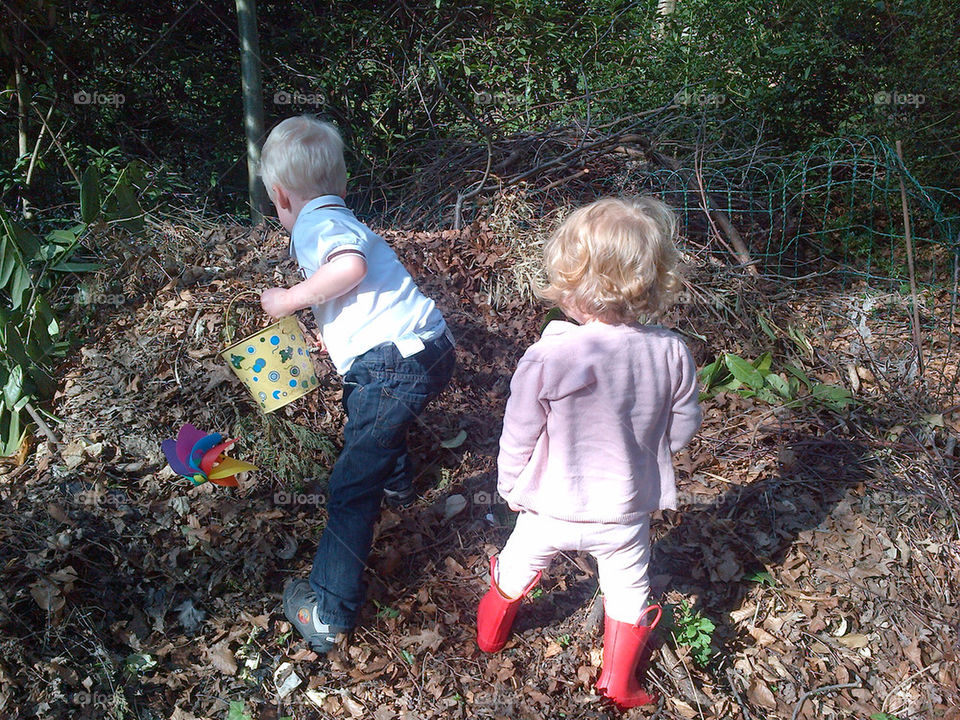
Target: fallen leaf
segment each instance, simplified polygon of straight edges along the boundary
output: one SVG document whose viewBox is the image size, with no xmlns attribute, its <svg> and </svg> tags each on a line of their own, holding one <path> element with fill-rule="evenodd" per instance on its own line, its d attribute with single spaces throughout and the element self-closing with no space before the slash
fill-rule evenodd
<svg viewBox="0 0 960 720">
<path fill-rule="evenodd" d="M 53 519 L 60 523 L 73 526 L 75 523 L 66 513 L 61 506 L 54 503 L 49 503 L 47 506 L 47 512 Z"/>
<path fill-rule="evenodd" d="M 853 633 L 848 635 L 838 638 L 838 642 L 848 648 L 855 649 L 866 647 L 868 644 L 868 638 L 866 635 Z"/>
<path fill-rule="evenodd" d="M 366 711 L 364 706 L 349 694 L 345 693 L 341 698 L 341 702 L 350 714 L 351 716 L 356 718 L 364 716 Z"/>
<path fill-rule="evenodd" d="M 761 647 L 773 644 L 777 641 L 777 638 L 762 628 L 758 627 L 753 627 L 748 630 L 749 633 Z"/>
<path fill-rule="evenodd" d="M 58 587 L 44 578 L 31 585 L 30 593 L 41 609 L 50 612 L 55 612 L 63 608 L 65 601 Z"/>
<path fill-rule="evenodd" d="M 234 675 L 237 671 L 238 667 L 233 652 L 229 649 L 229 645 L 227 641 L 223 641 L 218 643 L 208 650 L 208 655 L 211 663 L 216 669 L 225 674 L 230 675 Z"/>
<path fill-rule="evenodd" d="M 777 705 L 774 695 L 766 684 L 756 676 L 751 679 L 747 693 L 750 701 L 758 705 L 771 709 L 776 709 Z"/>
<path fill-rule="evenodd" d="M 756 611 L 756 605 L 751 604 L 742 608 L 730 612 L 730 616 L 733 621 L 738 623 L 749 618 L 753 617 Z"/>
<path fill-rule="evenodd" d="M 591 688 L 595 677 L 596 669 L 588 665 L 581 665 L 577 671 L 577 676 L 583 685 Z"/>
<path fill-rule="evenodd" d="M 445 638 L 439 633 L 437 628 L 432 629 L 426 629 L 415 635 L 410 635 L 403 639 L 398 643 L 401 648 L 405 648 L 410 646 L 416 644 L 418 653 L 428 650 L 435 651 L 439 648 Z"/>
<path fill-rule="evenodd" d="M 548 645 L 543 654 L 544 658 L 550 658 L 562 653 L 563 649 L 561 645 L 555 641 L 550 641 Z"/>
<path fill-rule="evenodd" d="M 697 711 L 689 704 L 675 698 L 670 698 L 670 703 L 674 710 L 683 717 L 690 719 L 698 717 Z"/>
</svg>

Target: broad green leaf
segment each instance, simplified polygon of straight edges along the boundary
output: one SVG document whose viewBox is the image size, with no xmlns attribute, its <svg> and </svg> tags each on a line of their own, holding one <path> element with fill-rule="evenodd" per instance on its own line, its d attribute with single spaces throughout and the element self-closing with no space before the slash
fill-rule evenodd
<svg viewBox="0 0 960 720">
<path fill-rule="evenodd" d="M 764 374 L 768 373 L 772 364 L 772 355 L 770 352 L 766 352 L 755 360 L 752 364 L 760 373 Z"/>
<path fill-rule="evenodd" d="M 18 264 L 15 268 L 11 278 L 10 289 L 10 295 L 11 307 L 15 310 L 22 306 L 26 292 L 31 288 L 32 280 L 29 271 L 22 265 Z"/>
<path fill-rule="evenodd" d="M 77 241 L 78 235 L 74 230 L 57 229 L 50 232 L 45 236 L 48 242 L 61 246 L 67 247 L 71 247 L 75 245 Z M 84 226 L 77 226 L 81 228 Z"/>
<path fill-rule="evenodd" d="M 231 701 L 228 713 L 227 712 L 226 720 L 250 720 L 250 715 L 247 714 L 245 710 L 245 704 L 241 701 Z"/>
<path fill-rule="evenodd" d="M 119 180 L 115 189 L 117 207 L 114 218 L 122 221 L 121 225 L 126 229 L 132 232 L 139 232 L 143 227 L 142 210 L 133 191 L 128 175 L 125 170 Z"/>
<path fill-rule="evenodd" d="M 788 382 L 778 375 L 774 373 L 768 373 L 765 378 L 766 383 L 785 399 L 793 399 Z"/>
<path fill-rule="evenodd" d="M 3 388 L 3 397 L 6 408 L 12 409 L 17 402 L 22 396 L 24 375 L 22 366 L 16 365 L 10 369 L 9 376 L 6 383 Z"/>
<path fill-rule="evenodd" d="M 763 313 L 757 313 L 758 322 L 762 331 L 773 341 L 777 341 L 777 336 L 773 331 L 770 324 L 767 320 Z"/>
<path fill-rule="evenodd" d="M 11 323 L 7 323 L 3 329 L 3 343 L 0 349 L 3 353 L 0 357 L 3 361 L 13 360 L 7 365 L 22 365 L 29 362 L 28 356 L 18 329 Z"/>
<path fill-rule="evenodd" d="M 8 221 L 7 227 L 9 232 L 14 239 L 19 249 L 21 256 L 23 262 L 28 262 L 35 259 L 39 256 L 42 246 L 40 239 L 30 230 L 26 227 L 12 221 Z"/>
<path fill-rule="evenodd" d="M 846 389 L 838 386 L 822 384 L 815 384 L 811 389 L 811 397 L 816 401 L 834 410 L 841 411 L 854 402 L 851 393 Z"/>
<path fill-rule="evenodd" d="M 788 363 L 784 366 L 786 371 L 791 374 L 807 388 L 811 387 L 813 383 L 805 373 L 794 365 Z"/>
<path fill-rule="evenodd" d="M 722 376 L 726 373 L 726 368 L 723 361 L 723 357 L 721 356 L 702 368 L 698 374 L 701 385 L 707 392 L 711 391 L 723 378 Z"/>
<path fill-rule="evenodd" d="M 764 379 L 762 374 L 749 362 L 738 356 L 729 353 L 724 356 L 725 364 L 736 379 L 754 390 L 758 390 L 763 387 Z"/>
<path fill-rule="evenodd" d="M 100 174 L 95 165 L 91 165 L 86 168 L 81 179 L 80 204 L 81 217 L 84 223 L 89 223 L 96 219 L 100 212 L 101 207 L 100 188 Z"/>
<path fill-rule="evenodd" d="M 0 456 L 6 457 L 14 454 L 19 450 L 26 434 L 26 428 L 21 427 L 20 412 L 10 412 L 0 407 Z"/>
<path fill-rule="evenodd" d="M 39 296 L 36 301 L 34 307 L 35 314 L 42 322 L 48 337 L 52 338 L 59 334 L 59 324 L 46 298 Z"/>
<path fill-rule="evenodd" d="M 0 238 L 0 290 L 4 289 L 9 281 L 14 269 L 20 262 L 18 255 L 15 251 L 11 239 L 10 241 L 5 233 Z"/>
</svg>

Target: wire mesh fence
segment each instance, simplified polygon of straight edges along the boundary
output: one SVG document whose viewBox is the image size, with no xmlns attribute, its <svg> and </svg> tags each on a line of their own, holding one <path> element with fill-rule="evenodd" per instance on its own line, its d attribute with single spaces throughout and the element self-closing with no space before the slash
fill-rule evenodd
<svg viewBox="0 0 960 720">
<path fill-rule="evenodd" d="M 662 195 L 680 212 L 686 234 L 695 236 L 707 230 L 703 202 L 709 202 L 712 212 L 723 212 L 742 236 L 749 240 L 751 256 L 769 274 L 794 275 L 829 265 L 846 280 L 863 277 L 871 284 L 903 283 L 908 278 L 900 182 L 903 178 L 918 261 L 917 282 L 934 285 L 953 282 L 960 250 L 960 194 L 955 190 L 922 185 L 899 159 L 894 148 L 878 137 L 828 139 L 803 153 L 731 163 L 724 154 L 704 158 L 693 183 L 688 171 L 665 168 L 644 169 L 643 189 Z"/>
</svg>

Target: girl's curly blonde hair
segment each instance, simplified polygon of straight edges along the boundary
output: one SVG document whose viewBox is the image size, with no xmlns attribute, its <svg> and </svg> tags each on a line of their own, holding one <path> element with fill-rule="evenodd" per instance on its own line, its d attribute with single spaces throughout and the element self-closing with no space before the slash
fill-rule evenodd
<svg viewBox="0 0 960 720">
<path fill-rule="evenodd" d="M 652 197 L 644 196 L 636 198 L 605 198 L 578 209 L 565 219 L 544 245 L 544 262 L 548 284 L 536 290 L 539 296 L 563 308 L 569 308 L 608 323 L 636 322 L 641 315 L 657 315 L 672 304 L 680 287 L 680 279 L 676 270 L 679 254 L 674 241 L 677 228 L 677 217 L 666 204 Z"/>
</svg>

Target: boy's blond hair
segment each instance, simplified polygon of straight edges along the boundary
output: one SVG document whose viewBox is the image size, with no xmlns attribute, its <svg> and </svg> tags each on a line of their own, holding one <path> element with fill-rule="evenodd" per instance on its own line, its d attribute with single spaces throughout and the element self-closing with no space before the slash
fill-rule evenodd
<svg viewBox="0 0 960 720">
<path fill-rule="evenodd" d="M 323 195 L 344 195 L 346 190 L 346 172 L 341 135 L 335 126 L 308 115 L 287 118 L 273 128 L 263 146 L 259 166 L 259 172 L 271 200 L 275 200 L 273 187 L 277 185 L 306 199 L 310 199 Z"/>
<path fill-rule="evenodd" d="M 628 199 L 608 198 L 596 201 L 573 212 L 544 244 L 544 261 L 548 284 L 536 291 L 538 295 L 560 306 L 565 306 L 608 323 L 636 322 L 641 315 L 655 315 L 667 308 L 675 298 L 681 282 L 676 270 L 679 256 L 674 240 L 677 228 L 677 217 L 667 205 L 651 196 Z"/>
</svg>

